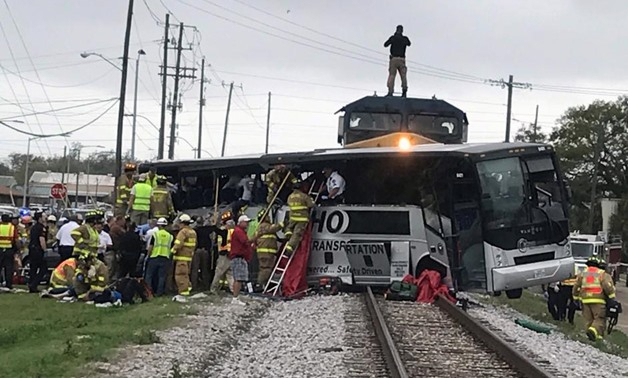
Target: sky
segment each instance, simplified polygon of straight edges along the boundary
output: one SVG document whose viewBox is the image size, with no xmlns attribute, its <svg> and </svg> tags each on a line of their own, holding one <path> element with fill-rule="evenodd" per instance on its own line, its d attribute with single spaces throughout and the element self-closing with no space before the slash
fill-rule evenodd
<svg viewBox="0 0 628 378">
<path fill-rule="evenodd" d="M 132 113 L 137 50 L 143 49 L 147 55 L 140 56 L 137 110 L 136 157 L 143 160 L 156 158 L 161 104 L 160 66 L 163 56 L 164 19 L 170 13 L 169 39 L 178 39 L 178 23 L 185 23 L 182 66 L 196 69 L 197 78 L 183 80 L 174 156 L 179 159 L 194 158 L 198 135 L 201 57 L 205 57 L 205 99 L 202 128 L 202 157 L 221 156 L 229 83 L 234 82 L 225 156 L 264 152 L 269 91 L 271 95 L 269 152 L 281 152 L 336 147 L 338 116 L 335 112 L 346 104 L 369 94 L 386 95 L 388 52 L 382 45 L 400 23 L 412 43 L 407 52 L 409 97 L 439 97 L 466 111 L 469 121 L 469 142 L 499 142 L 505 135 L 507 90 L 488 81 L 513 78 L 528 87 L 513 89 L 512 136 L 521 125 L 534 122 L 535 106 L 539 106 L 539 126 L 548 133 L 568 107 L 588 104 L 597 99 L 611 100 L 628 91 L 628 79 L 625 74 L 628 2 L 620 0 L 607 1 L 481 0 L 472 1 L 412 0 L 382 1 L 368 0 L 135 0 L 129 55 L 126 113 Z M 115 148 L 121 72 L 113 65 L 121 65 L 128 2 L 123 0 L 0 0 L 0 118 L 19 130 L 34 134 L 59 134 L 87 125 L 67 138 L 57 136 L 31 141 L 31 153 L 46 156 L 63 154 L 63 148 L 75 141 L 84 145 L 82 155 Z M 4 127 L 0 141 L 0 160 L 15 152 L 26 153 L 28 136 Z M 131 117 L 125 117 L 123 150 L 131 150 Z M 108 62 L 94 55 L 82 59 L 80 52 L 100 53 Z M 169 51 L 168 65 L 175 63 L 175 51 Z M 175 81 L 168 79 L 167 92 L 172 93 Z"/>
</svg>

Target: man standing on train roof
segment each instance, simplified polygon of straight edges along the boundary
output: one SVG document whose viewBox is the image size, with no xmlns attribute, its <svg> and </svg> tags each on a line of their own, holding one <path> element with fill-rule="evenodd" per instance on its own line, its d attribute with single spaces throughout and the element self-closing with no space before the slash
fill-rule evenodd
<svg viewBox="0 0 628 378">
<path fill-rule="evenodd" d="M 388 92 L 387 96 L 392 96 L 394 91 L 394 84 L 397 71 L 399 72 L 401 80 L 402 90 L 402 97 L 406 97 L 407 93 L 407 68 L 405 58 L 406 47 L 410 46 L 411 42 L 407 37 L 403 35 L 403 26 L 398 24 L 395 34 L 390 37 L 384 44 L 384 48 L 390 46 L 389 73 L 387 84 L 388 88 Z"/>
</svg>

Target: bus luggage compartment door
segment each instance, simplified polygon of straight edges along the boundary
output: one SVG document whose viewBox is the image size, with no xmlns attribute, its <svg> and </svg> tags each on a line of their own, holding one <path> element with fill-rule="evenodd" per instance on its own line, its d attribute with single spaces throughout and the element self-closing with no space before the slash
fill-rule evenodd
<svg viewBox="0 0 628 378">
<path fill-rule="evenodd" d="M 345 248 L 354 278 L 355 284 L 372 285 L 389 284 L 390 270 L 391 266 L 390 259 L 390 243 L 382 242 L 371 242 L 362 241 L 358 242 L 350 242 L 346 244 Z"/>
<path fill-rule="evenodd" d="M 391 242 L 390 275 L 390 282 L 402 280 L 405 275 L 410 273 L 410 242 L 397 241 L 399 242 Z"/>
</svg>

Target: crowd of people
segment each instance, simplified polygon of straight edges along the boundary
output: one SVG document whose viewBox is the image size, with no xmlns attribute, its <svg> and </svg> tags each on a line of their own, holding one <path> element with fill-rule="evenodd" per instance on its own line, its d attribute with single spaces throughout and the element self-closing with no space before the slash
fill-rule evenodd
<svg viewBox="0 0 628 378">
<path fill-rule="evenodd" d="M 59 219 L 41 212 L 20 217 L 3 216 L 0 226 L 0 263 L 6 277 L 14 277 L 13 267 L 24 249 L 28 250 L 30 265 L 28 287 L 30 292 L 69 301 L 79 300 L 96 302 L 100 304 L 124 302 L 119 287 L 134 286 L 130 295 L 144 298 L 173 294 L 173 300 L 184 302 L 193 290 L 217 293 L 222 289 L 228 289 L 233 295 L 232 303 L 240 305 L 244 304 L 238 297 L 244 286 L 250 291 L 262 291 L 271 276 L 282 241 L 287 256 L 298 248 L 310 216 L 310 210 L 315 204 L 310 194 L 311 182 L 297 178 L 284 165 L 278 165 L 264 176 L 268 194 L 267 203 L 253 220 L 244 213 L 251 199 L 251 191 L 243 190 L 240 196 L 216 219 L 208 215 L 204 218 L 175 213 L 169 184 L 163 176 L 157 176 L 152 168 L 147 174 L 136 175 L 134 164 L 126 164 L 124 174 L 117 181 L 118 192 L 114 215 L 106 220 L 102 211 L 96 210 L 87 213 L 84 218 L 79 215 Z M 341 201 L 344 190 L 344 179 L 330 167 L 321 172 L 326 178 L 321 188 L 323 201 Z M 50 275 L 49 286 L 41 293 L 39 287 L 47 275 L 48 265 L 44 260 L 45 251 L 52 248 L 58 252 L 59 262 Z M 287 204 L 291 210 L 286 224 L 276 224 L 271 221 L 273 210 L 278 204 Z M 250 180 L 242 177 L 235 185 L 246 188 Z M 283 241 L 276 235 L 281 231 L 285 234 Z M 7 279 L 6 287 L 11 288 L 13 280 Z M 257 267 L 252 270 L 250 264 L 254 259 Z M 253 278 L 250 273 L 258 273 Z"/>
</svg>

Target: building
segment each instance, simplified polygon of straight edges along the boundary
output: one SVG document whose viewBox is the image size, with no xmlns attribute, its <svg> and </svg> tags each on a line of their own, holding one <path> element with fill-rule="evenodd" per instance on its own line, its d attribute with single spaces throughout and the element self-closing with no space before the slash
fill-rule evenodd
<svg viewBox="0 0 628 378">
<path fill-rule="evenodd" d="M 109 202 L 114 190 L 115 183 L 115 179 L 111 174 L 105 175 L 91 175 L 83 173 L 79 173 L 77 187 L 77 173 L 71 173 L 68 175 L 58 172 L 44 171 L 34 171 L 29 180 L 28 192 L 29 202 L 34 203 L 48 203 L 51 201 L 50 192 L 51 187 L 55 184 L 64 182 L 67 189 L 68 200 L 73 204 L 78 196 L 78 204 L 101 202 Z"/>
</svg>

